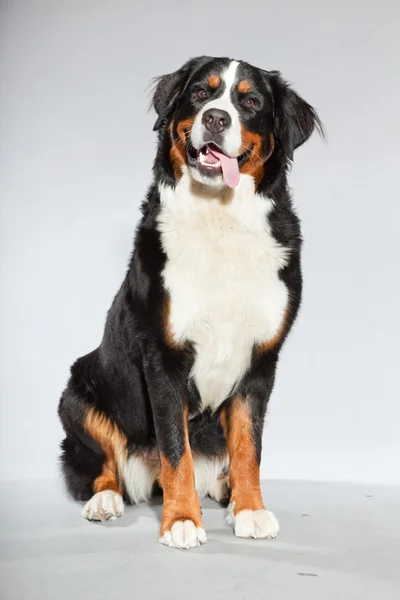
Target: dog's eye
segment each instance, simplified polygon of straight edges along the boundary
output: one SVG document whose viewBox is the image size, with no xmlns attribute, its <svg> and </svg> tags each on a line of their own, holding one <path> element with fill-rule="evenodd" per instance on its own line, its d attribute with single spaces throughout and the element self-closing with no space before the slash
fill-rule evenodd
<svg viewBox="0 0 400 600">
<path fill-rule="evenodd" d="M 244 107 L 252 109 L 255 108 L 256 104 L 256 101 L 252 98 L 249 97 L 245 99 L 242 104 L 243 104 Z"/>
<path fill-rule="evenodd" d="M 206 99 L 207 97 L 207 92 L 203 89 L 201 88 L 197 90 L 196 93 L 197 98 L 202 99 Z"/>
</svg>

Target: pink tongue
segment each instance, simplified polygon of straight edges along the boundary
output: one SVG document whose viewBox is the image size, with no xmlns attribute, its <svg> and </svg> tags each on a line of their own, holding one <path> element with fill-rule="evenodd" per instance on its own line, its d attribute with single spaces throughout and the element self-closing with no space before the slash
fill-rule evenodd
<svg viewBox="0 0 400 600">
<path fill-rule="evenodd" d="M 240 176 L 237 158 L 233 158 L 229 157 L 223 153 L 218 150 L 210 148 L 210 152 L 219 159 L 221 166 L 223 179 L 225 183 L 228 187 L 233 188 L 237 186 L 239 182 Z"/>
</svg>

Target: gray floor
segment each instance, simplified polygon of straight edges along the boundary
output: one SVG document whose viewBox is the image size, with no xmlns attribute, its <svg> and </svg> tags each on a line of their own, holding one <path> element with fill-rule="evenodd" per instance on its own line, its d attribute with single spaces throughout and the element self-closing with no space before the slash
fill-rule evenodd
<svg viewBox="0 0 400 600">
<path fill-rule="evenodd" d="M 204 547 L 187 551 L 173 550 L 157 544 L 157 532 L 161 510 L 160 504 L 128 508 L 123 519 L 105 524 L 88 523 L 79 517 L 80 506 L 66 499 L 57 482 L 32 481 L 28 484 L 11 483 L 0 487 L 0 596 L 2 600 L 95 600 L 140 600 L 149 598 L 226 599 L 281 599 L 310 600 L 382 598 L 388 600 L 400 598 L 400 488 L 297 482 L 269 482 L 264 484 L 265 499 L 280 520 L 281 534 L 273 541 L 236 539 L 224 522 L 224 510 L 210 500 L 204 503 L 204 520 L 209 542 Z"/>
</svg>

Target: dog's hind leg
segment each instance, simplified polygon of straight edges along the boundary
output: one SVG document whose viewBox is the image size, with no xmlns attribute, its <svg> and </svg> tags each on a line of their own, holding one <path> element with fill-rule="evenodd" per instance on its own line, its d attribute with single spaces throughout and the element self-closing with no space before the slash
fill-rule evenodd
<svg viewBox="0 0 400 600">
<path fill-rule="evenodd" d="M 123 513 L 123 485 L 121 475 L 126 463 L 127 443 L 124 435 L 108 417 L 94 408 L 73 386 L 74 382 L 70 382 L 60 401 L 59 414 L 67 436 L 62 443 L 61 464 L 67 488 L 70 494 L 77 500 L 88 501 L 81 515 L 90 520 L 105 520 L 120 517 Z"/>
<path fill-rule="evenodd" d="M 91 407 L 85 417 L 84 426 L 85 430 L 101 447 L 104 453 L 104 460 L 100 474 L 95 479 L 93 483 L 94 496 L 86 503 L 81 515 L 88 520 L 102 520 L 115 519 L 123 515 L 124 510 L 122 473 L 127 461 L 127 444 L 126 437 L 108 417 Z"/>
</svg>

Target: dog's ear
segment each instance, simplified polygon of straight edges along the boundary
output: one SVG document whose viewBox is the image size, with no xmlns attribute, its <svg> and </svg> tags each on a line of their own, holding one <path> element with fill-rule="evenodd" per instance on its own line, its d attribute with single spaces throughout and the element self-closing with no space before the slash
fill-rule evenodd
<svg viewBox="0 0 400 600">
<path fill-rule="evenodd" d="M 153 128 L 154 131 L 159 130 L 166 121 L 176 105 L 182 90 L 182 82 L 184 74 L 183 68 L 175 72 L 156 78 L 155 88 L 152 100 L 152 105 L 158 116 Z"/>
<path fill-rule="evenodd" d="M 276 71 L 268 72 L 274 98 L 274 132 L 277 140 L 287 157 L 292 161 L 294 150 L 303 144 L 311 135 L 316 128 L 323 139 L 325 137 L 324 128 L 314 108 L 299 96 L 281 77 L 280 73 Z"/>
</svg>

